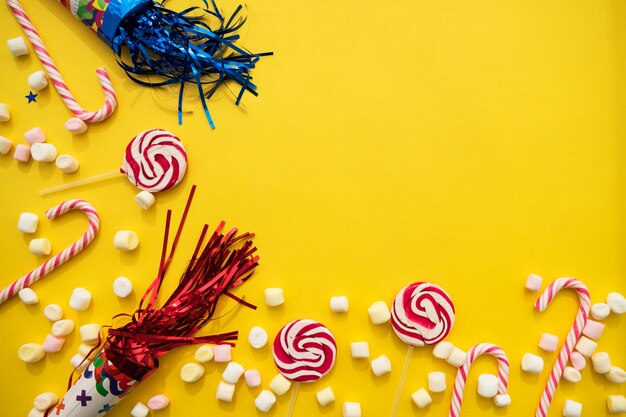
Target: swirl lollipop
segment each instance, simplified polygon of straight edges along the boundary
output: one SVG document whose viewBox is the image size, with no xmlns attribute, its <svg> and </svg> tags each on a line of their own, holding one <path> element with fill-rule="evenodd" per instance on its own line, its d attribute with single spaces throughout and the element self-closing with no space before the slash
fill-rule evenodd
<svg viewBox="0 0 626 417">
<path fill-rule="evenodd" d="M 287 378 L 296 382 L 291 398 L 287 416 L 291 416 L 297 396 L 300 382 L 313 382 L 319 380 L 331 370 L 335 363 L 337 350 L 335 338 L 328 328 L 318 322 L 307 319 L 301 319 L 290 322 L 282 328 L 275 338 L 273 348 L 273 355 L 275 363 L 280 373 Z"/>
<path fill-rule="evenodd" d="M 396 416 L 400 396 L 412 354 L 413 347 L 436 344 L 445 338 L 450 331 L 455 319 L 455 311 L 454 306 L 447 292 L 437 285 L 426 282 L 417 282 L 409 285 L 400 290 L 393 301 L 391 312 L 391 322 L 393 330 L 402 341 L 406 342 L 409 346 L 403 369 L 392 412 L 392 417 Z"/>
<path fill-rule="evenodd" d="M 132 184 L 145 191 L 154 192 L 164 191 L 175 186 L 181 182 L 187 170 L 187 153 L 180 139 L 170 132 L 160 129 L 152 129 L 141 132 L 131 140 L 126 149 L 123 160 L 123 164 L 119 171 L 114 171 L 40 191 L 40 196 L 104 180 L 119 175 L 120 171 Z"/>
</svg>

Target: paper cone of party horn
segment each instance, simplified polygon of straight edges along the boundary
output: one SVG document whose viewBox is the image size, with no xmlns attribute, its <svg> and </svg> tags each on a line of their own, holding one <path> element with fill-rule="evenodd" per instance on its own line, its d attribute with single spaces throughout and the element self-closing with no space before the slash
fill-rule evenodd
<svg viewBox="0 0 626 417">
<path fill-rule="evenodd" d="M 185 82 L 196 84 L 208 122 L 214 127 L 205 99 L 211 97 L 223 82 L 231 80 L 239 85 L 235 104 L 239 103 L 245 91 L 257 96 L 256 85 L 251 82 L 250 70 L 254 68 L 259 58 L 272 53 L 253 53 L 236 44 L 239 38 L 237 32 L 247 20 L 241 16 L 242 5 L 229 17 L 222 16 L 214 0 L 202 0 L 202 7 L 190 7 L 180 12 L 175 12 L 164 7 L 163 3 L 150 0 L 59 0 L 73 15 L 90 28 L 114 50 L 119 64 L 126 72 L 130 79 L 141 85 L 153 86 L 180 85 L 178 116 L 182 124 L 182 101 Z M 211 25 L 203 16 L 208 16 L 215 24 Z"/>
<path fill-rule="evenodd" d="M 195 333 L 210 321 L 220 297 L 225 295 L 249 307 L 255 307 L 229 292 L 249 279 L 258 263 L 258 256 L 254 255 L 256 249 L 249 239 L 254 235 L 247 233 L 238 235 L 235 228 L 223 234 L 223 221 L 205 244 L 204 240 L 209 226 L 205 225 L 188 267 L 183 274 L 178 286 L 161 308 L 154 307 L 166 271 L 170 263 L 195 191 L 194 185 L 188 200 L 169 252 L 167 250 L 171 216 L 171 210 L 167 214 L 163 248 L 157 276 L 143 296 L 139 306 L 132 316 L 121 314 L 115 317 L 127 317 L 131 320 L 123 326 L 109 329 L 102 348 L 93 360 L 54 408 L 47 411 L 45 416 L 60 417 L 92 417 L 101 416 L 113 407 L 158 368 L 160 357 L 176 347 L 201 343 L 219 344 L 232 343 L 237 337 L 236 331 L 213 335 L 194 337 Z"/>
</svg>

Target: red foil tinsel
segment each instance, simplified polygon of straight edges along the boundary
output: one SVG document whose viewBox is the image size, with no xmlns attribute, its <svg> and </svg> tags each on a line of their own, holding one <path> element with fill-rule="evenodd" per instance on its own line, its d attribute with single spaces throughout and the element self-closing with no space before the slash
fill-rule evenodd
<svg viewBox="0 0 626 417">
<path fill-rule="evenodd" d="M 250 233 L 237 234 L 237 228 L 223 233 L 225 223 L 221 222 L 206 243 L 207 224 L 203 229 L 191 260 L 177 287 L 161 308 L 155 308 L 157 298 L 163 279 L 174 253 L 195 192 L 195 186 L 193 186 L 169 252 L 167 251 L 172 211 L 168 210 L 161 259 L 158 274 L 142 298 L 139 307 L 131 317 L 131 321 L 122 327 L 110 329 L 105 344 L 109 360 L 124 373 L 139 381 L 143 380 L 152 372 L 157 369 L 159 357 L 177 347 L 191 344 L 206 343 L 217 344 L 230 343 L 237 338 L 237 331 L 198 337 L 191 336 L 209 322 L 216 309 L 220 296 L 226 295 L 249 307 L 257 308 L 230 293 L 232 289 L 242 284 L 249 279 L 258 263 L 258 256 L 254 255 L 256 249 L 250 240 L 254 235 Z"/>
</svg>

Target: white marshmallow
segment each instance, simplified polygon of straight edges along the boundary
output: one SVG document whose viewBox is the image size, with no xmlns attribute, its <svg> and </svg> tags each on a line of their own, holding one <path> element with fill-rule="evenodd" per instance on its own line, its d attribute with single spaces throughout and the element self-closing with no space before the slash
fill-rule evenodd
<svg viewBox="0 0 626 417">
<path fill-rule="evenodd" d="M 33 343 L 27 343 L 19 347 L 17 355 L 19 359 L 25 362 L 30 363 L 34 363 L 39 361 L 45 357 L 46 353 L 42 345 Z"/>
<path fill-rule="evenodd" d="M 205 363 L 210 361 L 213 360 L 214 355 L 213 348 L 212 346 L 207 344 L 203 344 L 196 349 L 194 356 L 195 360 L 201 363 Z"/>
<path fill-rule="evenodd" d="M 13 57 L 17 57 L 26 55 L 30 54 L 28 48 L 24 38 L 22 36 L 10 39 L 7 40 L 7 44 L 10 52 Z"/>
<path fill-rule="evenodd" d="M 521 364 L 522 370 L 529 373 L 538 374 L 542 372 L 544 365 L 544 361 L 542 357 L 529 353 L 523 355 Z"/>
<path fill-rule="evenodd" d="M 262 327 L 256 326 L 251 328 L 248 335 L 248 340 L 250 345 L 255 349 L 261 349 L 267 344 L 268 340 L 268 334 Z"/>
<path fill-rule="evenodd" d="M 609 372 L 612 366 L 608 352 L 598 352 L 591 355 L 591 359 L 593 366 L 594 371 L 600 374 L 605 374 Z"/>
<path fill-rule="evenodd" d="M 216 395 L 216 400 L 226 402 L 231 402 L 233 398 L 235 389 L 235 385 L 220 381 L 217 388 Z"/>
<path fill-rule="evenodd" d="M 568 366 L 564 368 L 563 375 L 562 375 L 565 380 L 569 382 L 576 383 L 581 381 L 582 379 L 582 375 L 580 371 L 573 367 L 569 366 Z"/>
<path fill-rule="evenodd" d="M 17 228 L 24 233 L 35 233 L 38 225 L 38 217 L 36 214 L 28 212 L 22 212 L 19 217 Z"/>
<path fill-rule="evenodd" d="M 436 393 L 444 392 L 446 389 L 446 380 L 444 372 L 435 371 L 428 374 L 428 388 L 431 392 Z"/>
<path fill-rule="evenodd" d="M 119 250 L 130 251 L 136 249 L 139 244 L 139 238 L 137 234 L 133 231 L 129 230 L 122 230 L 117 232 L 114 238 L 114 247 Z"/>
<path fill-rule="evenodd" d="M 371 369 L 375 376 L 379 377 L 390 372 L 391 370 L 391 363 L 389 359 L 386 355 L 381 355 L 371 361 Z"/>
<path fill-rule="evenodd" d="M 79 163 L 77 159 L 67 154 L 60 154 L 56 159 L 55 163 L 58 168 L 65 173 L 73 173 L 77 171 L 79 167 Z"/>
<path fill-rule="evenodd" d="M 155 198 L 153 194 L 147 191 L 143 190 L 138 193 L 135 197 L 136 202 L 139 207 L 145 210 L 149 209 L 155 202 Z"/>
<path fill-rule="evenodd" d="M 79 371 L 83 370 L 88 366 L 90 362 L 89 360 L 85 360 L 85 357 L 79 354 L 75 354 L 70 360 L 70 363 L 73 368 L 79 370 Z"/>
<path fill-rule="evenodd" d="M 285 377 L 279 373 L 270 381 L 269 385 L 270 389 L 274 392 L 279 396 L 285 394 L 289 390 L 291 386 L 291 382 Z"/>
<path fill-rule="evenodd" d="M 368 342 L 364 341 L 360 341 L 362 342 L 353 342 L 350 344 L 351 350 L 351 356 L 354 358 L 369 358 L 369 347 Z"/>
<path fill-rule="evenodd" d="M 562 413 L 563 417 L 580 417 L 582 413 L 582 404 L 578 402 L 571 400 L 566 400 L 564 405 L 563 407 L 563 411 Z"/>
<path fill-rule="evenodd" d="M 58 403 L 59 397 L 55 393 L 49 392 L 45 392 L 38 395 L 34 400 L 34 408 L 40 411 L 45 411 Z"/>
<path fill-rule="evenodd" d="M 3 136 L 0 136 L 0 154 L 4 155 L 8 154 L 12 147 L 13 143 L 12 141 L 7 138 Z"/>
<path fill-rule="evenodd" d="M 626 398 L 622 395 L 609 395 L 607 398 L 607 407 L 611 413 L 615 414 L 626 413 Z"/>
<path fill-rule="evenodd" d="M 74 289 L 71 295 L 69 304 L 74 310 L 78 311 L 82 311 L 86 310 L 89 306 L 92 300 L 92 296 L 90 292 L 84 288 L 79 287 Z"/>
<path fill-rule="evenodd" d="M 382 301 L 377 301 L 371 305 L 368 309 L 368 313 L 370 317 L 371 322 L 374 324 L 381 324 L 387 322 L 391 318 L 391 314 L 388 307 L 386 303 Z"/>
<path fill-rule="evenodd" d="M 626 382 L 626 371 L 616 366 L 612 366 L 608 373 L 605 374 L 605 376 L 609 381 L 617 384 L 621 384 L 625 382 Z"/>
<path fill-rule="evenodd" d="M 335 395 L 331 387 L 329 386 L 320 391 L 317 392 L 316 395 L 317 400 L 320 406 L 325 406 L 335 401 Z"/>
<path fill-rule="evenodd" d="M 28 76 L 28 83 L 31 90 L 35 91 L 39 91 L 45 89 L 48 85 L 48 79 L 46 74 L 42 71 L 37 71 Z"/>
<path fill-rule="evenodd" d="M 131 417 L 147 417 L 150 412 L 150 409 L 144 404 L 140 402 L 138 402 L 132 409 L 130 413 Z"/>
<path fill-rule="evenodd" d="M 53 322 L 55 322 L 62 319 L 63 317 L 63 311 L 61 307 L 59 305 L 55 304 L 49 304 L 44 308 L 43 313 L 45 317 L 49 320 Z"/>
<path fill-rule="evenodd" d="M 81 339 L 83 343 L 90 345 L 94 345 L 99 341 L 101 325 L 96 323 L 86 324 L 81 326 L 79 330 Z"/>
<path fill-rule="evenodd" d="M 426 407 L 430 404 L 432 403 L 432 399 L 428 392 L 423 388 L 422 388 L 417 391 L 411 395 L 411 398 L 414 404 L 420 409 L 422 409 Z"/>
<path fill-rule="evenodd" d="M 186 363 L 181 369 L 180 374 L 180 378 L 185 382 L 191 383 L 197 381 L 204 375 L 205 369 L 202 365 L 193 362 L 191 363 Z"/>
<path fill-rule="evenodd" d="M 114 293 L 117 297 L 124 298 L 128 297 L 133 291 L 133 286 L 131 281 L 127 277 L 121 276 L 114 280 L 113 285 L 113 289 Z"/>
<path fill-rule="evenodd" d="M 428 389 L 432 392 L 444 392 L 446 389 L 446 374 L 438 371 L 428 372 Z"/>
<path fill-rule="evenodd" d="M 57 157 L 57 150 L 55 146 L 49 143 L 34 143 L 31 147 L 31 155 L 34 160 L 40 162 L 54 162 Z"/>
<path fill-rule="evenodd" d="M 51 251 L 51 244 L 49 240 L 45 238 L 38 238 L 30 241 L 29 244 L 29 249 L 32 254 L 38 256 L 46 256 L 50 255 Z"/>
<path fill-rule="evenodd" d="M 32 408 L 29 412 L 27 416 L 28 417 L 44 417 L 44 412 L 36 409 L 37 408 Z"/>
<path fill-rule="evenodd" d="M 78 353 L 84 357 L 88 357 L 93 355 L 93 354 L 97 352 L 98 351 L 94 351 L 94 345 L 84 344 L 86 343 L 81 343 L 78 349 Z"/>
<path fill-rule="evenodd" d="M 229 362 L 226 367 L 222 374 L 223 380 L 232 384 L 236 384 L 244 373 L 245 371 L 244 367 L 240 364 L 236 362 Z"/>
<path fill-rule="evenodd" d="M 495 406 L 500 407 L 505 407 L 510 405 L 511 403 L 511 398 L 509 394 L 499 394 L 494 397 L 494 402 Z"/>
<path fill-rule="evenodd" d="M 262 390 L 256 398 L 254 402 L 257 409 L 262 412 L 266 413 L 271 409 L 276 402 L 276 397 L 271 391 L 267 390 Z"/>
<path fill-rule="evenodd" d="M 360 403 L 354 402 L 344 402 L 343 407 L 343 417 L 361 417 L 361 408 Z"/>
<path fill-rule="evenodd" d="M 337 313 L 341 313 L 348 312 L 349 308 L 349 304 L 348 299 L 346 296 L 335 296 L 330 298 L 330 307 L 331 311 Z"/>
<path fill-rule="evenodd" d="M 597 346 L 596 342 L 584 336 L 582 336 L 576 344 L 575 349 L 584 356 L 588 358 L 593 354 Z"/>
<path fill-rule="evenodd" d="M 447 360 L 450 356 L 451 355 L 454 348 L 453 344 L 450 342 L 446 341 L 442 341 L 435 345 L 433 349 L 433 356 L 440 359 Z"/>
<path fill-rule="evenodd" d="M 467 356 L 466 352 L 454 346 L 450 355 L 446 360 L 447 363 L 453 366 L 458 368 L 462 366 L 465 362 Z"/>
<path fill-rule="evenodd" d="M 482 374 L 478 376 L 477 390 L 478 394 L 483 397 L 488 398 L 492 398 L 496 396 L 498 392 L 498 379 L 496 375 L 490 374 Z"/>
<path fill-rule="evenodd" d="M 0 122 L 6 122 L 10 120 L 11 116 L 9 108 L 6 104 L 2 103 L 0 103 Z"/>
<path fill-rule="evenodd" d="M 607 317 L 610 314 L 611 310 L 607 303 L 595 303 L 591 308 L 591 315 L 594 319 L 598 320 L 602 320 Z"/>
<path fill-rule="evenodd" d="M 621 294 L 616 292 L 612 292 L 607 295 L 607 303 L 610 308 L 611 312 L 615 314 L 624 314 L 626 311 L 626 298 Z"/>
<path fill-rule="evenodd" d="M 63 337 L 71 334 L 74 329 L 75 325 L 73 320 L 69 319 L 63 319 L 56 322 L 52 324 L 52 328 L 51 333 L 55 336 L 59 337 Z"/>
<path fill-rule="evenodd" d="M 18 292 L 18 295 L 24 304 L 28 305 L 37 304 L 39 300 L 38 301 L 38 297 L 36 294 L 32 289 L 28 288 L 24 288 Z"/>
<path fill-rule="evenodd" d="M 265 302 L 267 306 L 272 307 L 276 307 L 283 304 L 285 300 L 282 288 L 267 288 L 265 291 Z"/>
</svg>

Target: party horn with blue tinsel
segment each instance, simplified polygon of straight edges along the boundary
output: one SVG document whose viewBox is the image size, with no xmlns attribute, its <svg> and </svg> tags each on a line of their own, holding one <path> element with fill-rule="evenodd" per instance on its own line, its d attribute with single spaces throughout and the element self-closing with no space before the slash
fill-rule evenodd
<svg viewBox="0 0 626 417">
<path fill-rule="evenodd" d="M 247 20 L 242 15 L 242 6 L 237 7 L 230 17 L 222 16 L 214 0 L 202 0 L 202 7 L 189 7 L 179 13 L 164 7 L 165 1 L 159 2 L 151 0 L 59 0 L 73 15 L 90 28 L 113 49 L 119 64 L 133 81 L 144 86 L 163 86 L 179 84 L 178 121 L 182 124 L 182 102 L 185 82 L 196 84 L 205 113 L 211 127 L 215 127 L 206 102 L 225 81 L 232 80 L 240 87 L 236 95 L 236 105 L 240 103 L 243 94 L 247 91 L 254 95 L 258 95 L 250 73 L 259 59 L 272 53 L 253 53 L 236 44 L 239 38 L 238 31 Z M 212 27 L 207 20 L 216 22 Z"/>
</svg>

